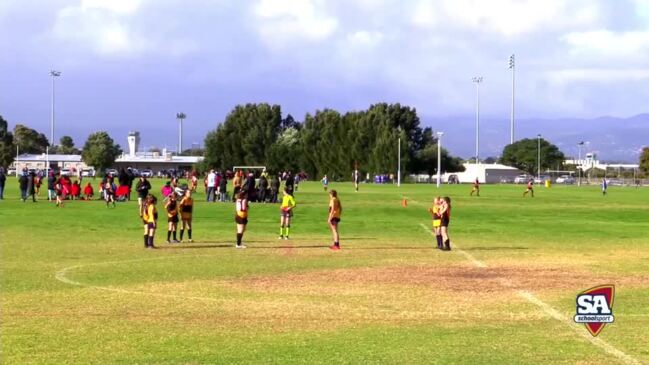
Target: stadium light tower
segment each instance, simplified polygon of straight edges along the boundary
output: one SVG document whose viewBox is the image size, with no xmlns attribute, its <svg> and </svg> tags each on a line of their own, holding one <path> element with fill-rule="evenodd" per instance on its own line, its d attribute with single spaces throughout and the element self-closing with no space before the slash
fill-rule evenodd
<svg viewBox="0 0 649 365">
<path fill-rule="evenodd" d="M 437 143 L 437 188 L 439 188 L 441 184 L 441 140 L 444 133 L 445 132 L 437 132 L 436 134 L 438 138 Z"/>
<path fill-rule="evenodd" d="M 540 172 L 541 168 L 540 165 L 540 148 L 541 134 L 538 134 L 537 137 L 537 178 L 540 177 Z"/>
<path fill-rule="evenodd" d="M 512 91 L 511 104 L 510 127 L 510 144 L 514 144 L 514 127 L 515 105 L 515 56 L 516 55 L 512 54 L 509 59 L 509 67 L 512 71 Z"/>
<path fill-rule="evenodd" d="M 476 129 L 475 154 L 476 164 L 480 163 L 479 162 L 479 130 L 480 108 L 480 96 L 479 87 L 483 80 L 483 76 L 477 76 L 472 78 L 472 80 L 476 85 Z"/>
<path fill-rule="evenodd" d="M 397 182 L 397 186 L 400 187 L 401 179 L 401 126 L 399 126 L 398 129 L 399 136 L 398 139 L 398 167 Z"/>
<path fill-rule="evenodd" d="M 581 177 L 582 173 L 583 165 L 581 161 L 581 150 L 582 146 L 586 143 L 584 141 L 580 141 L 578 144 L 578 186 L 581 186 Z"/>
<path fill-rule="evenodd" d="M 55 144 L 54 136 L 55 114 L 55 79 L 61 75 L 60 71 L 51 70 L 50 73 L 51 78 L 52 76 L 52 82 L 51 105 L 51 125 L 50 144 L 53 145 Z"/>
<path fill-rule="evenodd" d="M 186 114 L 182 113 L 184 112 L 180 112 L 176 114 L 176 117 L 179 121 L 179 135 L 178 150 L 178 154 L 179 156 L 182 152 L 182 143 L 183 137 L 182 139 L 183 131 L 183 120 L 186 119 Z"/>
</svg>

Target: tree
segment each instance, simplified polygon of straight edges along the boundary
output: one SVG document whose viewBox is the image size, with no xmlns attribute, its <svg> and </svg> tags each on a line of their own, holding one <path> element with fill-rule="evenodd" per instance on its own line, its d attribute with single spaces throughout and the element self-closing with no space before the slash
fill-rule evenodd
<svg viewBox="0 0 649 365">
<path fill-rule="evenodd" d="M 213 131 L 208 134 L 205 140 L 205 167 L 224 169 L 230 168 L 235 165 L 265 165 L 268 159 L 271 147 L 276 141 L 281 130 L 281 109 L 279 105 L 270 105 L 266 103 L 259 104 L 248 104 L 244 106 L 238 105 L 227 115 L 226 120 Z"/>
<path fill-rule="evenodd" d="M 64 136 L 60 138 L 59 146 L 51 146 L 49 153 L 66 154 L 80 154 L 80 150 L 75 147 L 72 137 L 68 136 Z"/>
<path fill-rule="evenodd" d="M 15 148 L 13 134 L 8 131 L 8 124 L 6 120 L 0 115 L 0 166 L 6 167 L 10 165 L 13 161 L 15 154 Z"/>
<path fill-rule="evenodd" d="M 122 153 L 120 146 L 114 143 L 113 139 L 109 136 L 107 132 L 101 131 L 93 133 L 89 136 L 82 150 L 82 159 L 87 165 L 92 166 L 99 171 L 103 171 L 107 168 L 111 167 L 114 163 L 116 158 Z"/>
<path fill-rule="evenodd" d="M 642 151 L 640 156 L 639 167 L 640 171 L 643 175 L 644 176 L 649 176 L 649 147 L 644 147 Z"/>
<path fill-rule="evenodd" d="M 49 142 L 45 134 L 39 133 L 35 130 L 21 124 L 17 124 L 13 129 L 14 142 L 18 147 L 20 153 L 37 154 L 45 153 L 48 146 L 49 146 Z"/>
<path fill-rule="evenodd" d="M 509 145 L 504 148 L 500 162 L 506 165 L 513 166 L 531 174 L 536 174 L 537 170 L 538 148 L 538 143 L 537 139 L 523 139 Z M 540 169 L 555 168 L 562 165 L 565 158 L 564 154 L 560 151 L 556 145 L 552 144 L 544 139 L 540 139 Z"/>
</svg>

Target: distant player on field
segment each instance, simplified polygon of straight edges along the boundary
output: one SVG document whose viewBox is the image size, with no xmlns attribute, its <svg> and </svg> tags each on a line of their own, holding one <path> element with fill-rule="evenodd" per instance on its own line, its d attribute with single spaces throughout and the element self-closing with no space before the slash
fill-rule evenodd
<svg viewBox="0 0 649 365">
<path fill-rule="evenodd" d="M 442 236 L 441 231 L 441 217 L 439 213 L 441 202 L 442 201 L 441 197 L 435 197 L 433 201 L 432 207 L 428 209 L 429 212 L 432 216 L 432 223 L 433 229 L 436 237 L 437 245 L 437 249 L 444 249 Z"/>
<path fill-rule="evenodd" d="M 450 243 L 450 239 L 448 233 L 448 227 L 450 223 L 451 209 L 451 199 L 448 197 L 441 198 L 439 211 L 438 213 L 441 219 L 440 231 L 442 238 L 444 246 L 441 250 L 447 251 L 451 251 Z"/>
<path fill-rule="evenodd" d="M 527 186 L 526 190 L 523 194 L 523 198 L 524 197 L 529 193 L 531 194 L 531 197 L 534 197 L 534 193 L 533 186 L 534 180 L 532 179 L 530 179 L 527 184 Z"/>
<path fill-rule="evenodd" d="M 607 190 L 608 184 L 605 178 L 603 178 L 601 183 L 602 193 L 605 196 L 607 194 Z"/>
<path fill-rule="evenodd" d="M 281 205 L 280 210 L 280 234 L 279 239 L 283 239 L 288 240 L 290 231 L 290 224 L 291 218 L 293 214 L 293 209 L 295 208 L 296 204 L 294 197 L 289 193 L 288 189 L 285 188 L 283 191 L 283 196 Z"/>
<path fill-rule="evenodd" d="M 342 211 L 342 206 L 337 196 L 337 191 L 332 189 L 329 193 L 330 197 L 329 208 L 328 223 L 332 233 L 334 244 L 329 249 L 336 250 L 340 250 L 339 237 L 338 227 Z"/>
<path fill-rule="evenodd" d="M 473 184 L 473 187 L 471 191 L 470 196 L 473 196 L 474 193 L 476 193 L 476 196 L 480 197 L 480 183 L 478 178 L 476 178 Z"/>
<path fill-rule="evenodd" d="M 353 179 L 356 193 L 359 189 L 360 177 L 360 172 L 357 170 L 359 169 L 355 169 L 353 175 Z"/>
</svg>

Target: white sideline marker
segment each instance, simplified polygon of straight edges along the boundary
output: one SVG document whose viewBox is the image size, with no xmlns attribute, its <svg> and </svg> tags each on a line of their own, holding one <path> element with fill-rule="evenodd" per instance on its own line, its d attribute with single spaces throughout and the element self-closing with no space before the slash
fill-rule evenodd
<svg viewBox="0 0 649 365">
<path fill-rule="evenodd" d="M 562 323 L 564 323 L 579 335 L 587 340 L 592 344 L 602 349 L 607 353 L 616 357 L 623 363 L 629 365 L 643 365 L 640 361 L 627 354 L 605 341 L 597 337 L 593 337 L 580 326 L 573 322 L 572 319 L 565 316 L 548 304 L 542 301 L 529 291 L 525 290 L 516 289 L 516 294 L 540 308 L 545 313 L 552 318 Z M 487 268 L 486 264 L 478 260 L 470 254 L 460 249 L 457 244 L 453 244 L 455 251 L 462 254 L 477 267 L 482 268 Z M 502 285 L 508 288 L 514 288 L 513 282 L 508 279 L 504 278 L 500 280 Z M 420 226 L 429 233 L 434 236 L 434 234 L 424 223 L 420 223 Z"/>
</svg>

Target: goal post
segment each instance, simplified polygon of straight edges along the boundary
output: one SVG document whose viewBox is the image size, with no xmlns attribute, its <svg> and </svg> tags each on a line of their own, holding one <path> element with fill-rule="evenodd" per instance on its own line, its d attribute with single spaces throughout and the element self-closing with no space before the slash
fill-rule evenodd
<svg viewBox="0 0 649 365">
<path fill-rule="evenodd" d="M 233 166 L 233 172 L 239 170 L 265 170 L 266 168 L 266 166 Z"/>
</svg>

